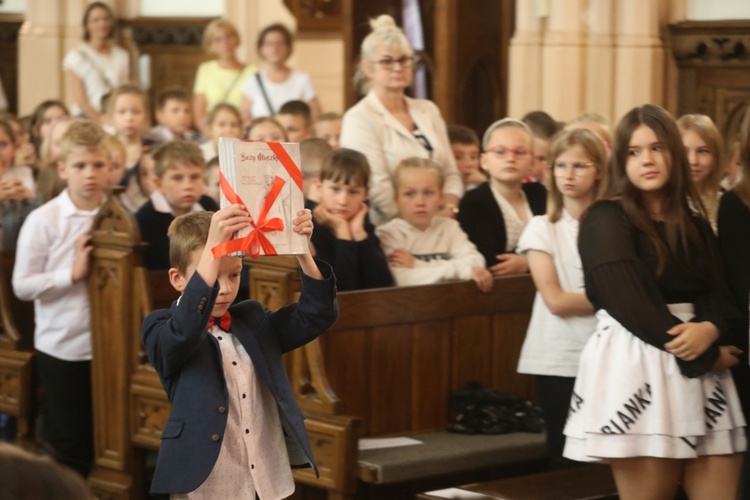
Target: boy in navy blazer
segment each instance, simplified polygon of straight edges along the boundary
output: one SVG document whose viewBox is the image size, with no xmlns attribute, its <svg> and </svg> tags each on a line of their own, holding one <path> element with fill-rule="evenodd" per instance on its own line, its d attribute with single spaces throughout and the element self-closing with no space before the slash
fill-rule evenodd
<svg viewBox="0 0 750 500">
<path fill-rule="evenodd" d="M 290 468 L 316 466 L 304 426 L 302 413 L 296 403 L 282 360 L 282 354 L 311 341 L 328 329 L 338 318 L 335 281 L 330 265 L 314 260 L 309 254 L 297 256 L 302 272 L 302 290 L 299 302 L 272 312 L 264 310 L 260 303 L 250 300 L 231 305 L 237 294 L 241 264 L 240 257 L 214 258 L 210 249 L 230 239 L 233 233 L 250 225 L 250 218 L 240 205 L 232 205 L 215 213 L 197 212 L 178 217 L 170 227 L 170 282 L 182 295 L 169 310 L 158 310 L 147 316 L 142 329 L 142 341 L 172 404 L 172 409 L 161 436 L 162 441 L 151 489 L 154 494 L 170 494 L 174 498 L 285 498 L 295 490 Z M 294 221 L 294 232 L 312 235 L 312 217 L 309 210 L 303 210 Z"/>
</svg>

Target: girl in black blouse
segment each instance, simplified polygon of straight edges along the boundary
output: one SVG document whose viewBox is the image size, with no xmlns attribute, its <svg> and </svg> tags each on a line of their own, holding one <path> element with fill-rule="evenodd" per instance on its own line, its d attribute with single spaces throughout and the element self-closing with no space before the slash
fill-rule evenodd
<svg viewBox="0 0 750 500">
<path fill-rule="evenodd" d="M 745 440 L 743 415 L 729 369 L 739 361 L 735 338 L 740 332 L 739 313 L 734 307 L 720 267 L 716 243 L 700 199 L 690 181 L 689 166 L 678 129 L 670 115 L 658 106 L 646 105 L 626 113 L 616 130 L 609 179 L 609 199 L 593 205 L 583 221 L 578 236 L 587 296 L 597 311 L 598 327 L 583 351 L 566 429 L 565 457 L 583 461 L 610 461 L 621 498 L 672 498 L 680 481 L 691 498 L 736 498 Z"/>
</svg>

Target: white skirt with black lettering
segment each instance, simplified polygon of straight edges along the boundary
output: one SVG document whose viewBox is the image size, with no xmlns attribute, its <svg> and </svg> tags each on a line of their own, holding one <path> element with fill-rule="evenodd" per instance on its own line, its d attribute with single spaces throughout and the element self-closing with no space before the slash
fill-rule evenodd
<svg viewBox="0 0 750 500">
<path fill-rule="evenodd" d="M 596 313 L 598 321 L 597 328 L 583 350 L 565 430 L 566 440 L 564 456 L 577 461 L 605 461 L 610 458 L 645 456 L 684 459 L 705 455 L 732 454 L 746 450 L 745 421 L 730 371 L 718 373 L 710 372 L 698 378 L 688 378 L 681 374 L 675 356 L 647 344 L 628 331 L 605 311 L 601 310 Z M 669 304 L 671 313 L 686 322 L 693 317 L 692 304 Z"/>
</svg>

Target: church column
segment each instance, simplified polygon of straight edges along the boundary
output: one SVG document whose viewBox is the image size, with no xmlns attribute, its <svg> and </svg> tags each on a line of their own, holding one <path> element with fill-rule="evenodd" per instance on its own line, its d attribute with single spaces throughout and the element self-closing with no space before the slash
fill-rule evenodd
<svg viewBox="0 0 750 500">
<path fill-rule="evenodd" d="M 614 39 L 613 30 L 615 7 L 613 0 L 590 0 L 587 23 L 589 28 L 587 46 L 587 55 L 585 67 L 585 83 L 584 112 L 596 112 L 601 114 L 613 125 L 618 117 L 613 116 L 614 64 Z"/>
<path fill-rule="evenodd" d="M 535 7 L 536 2 L 525 0 L 517 0 L 515 7 L 515 32 L 511 40 L 509 52 L 508 113 L 511 117 L 519 118 L 529 111 L 541 108 L 541 92 L 542 64 L 541 60 L 542 20 L 537 14 Z"/>
<path fill-rule="evenodd" d="M 647 103 L 664 104 L 664 76 L 665 68 L 663 43 L 659 35 L 659 25 L 661 1 L 645 0 L 632 0 L 627 2 L 616 2 L 616 9 L 617 28 L 615 54 L 615 92 L 613 106 L 613 121 L 618 121 L 620 117 L 634 107 Z"/>
<path fill-rule="evenodd" d="M 26 18 L 19 34 L 18 47 L 18 81 L 19 115 L 29 114 L 38 103 L 46 99 L 62 97 L 64 78 L 61 67 L 61 62 L 66 49 L 64 38 L 65 0 L 27 0 Z"/>
<path fill-rule="evenodd" d="M 542 60 L 543 68 L 541 109 L 547 112 L 557 120 L 566 121 L 578 115 L 584 106 L 585 85 L 585 69 L 584 25 L 581 13 L 585 10 L 584 0 L 549 1 L 549 16 L 542 49 Z"/>
</svg>

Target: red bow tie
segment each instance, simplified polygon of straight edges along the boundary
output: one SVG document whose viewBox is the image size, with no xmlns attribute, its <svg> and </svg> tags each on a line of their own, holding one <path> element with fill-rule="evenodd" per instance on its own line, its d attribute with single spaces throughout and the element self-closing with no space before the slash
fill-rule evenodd
<svg viewBox="0 0 750 500">
<path fill-rule="evenodd" d="M 218 324 L 219 328 L 228 333 L 229 333 L 231 325 L 231 318 L 230 313 L 227 311 L 219 318 L 211 316 L 208 322 L 207 329 L 210 329 L 218 322 L 215 320 L 219 319 Z"/>
</svg>

